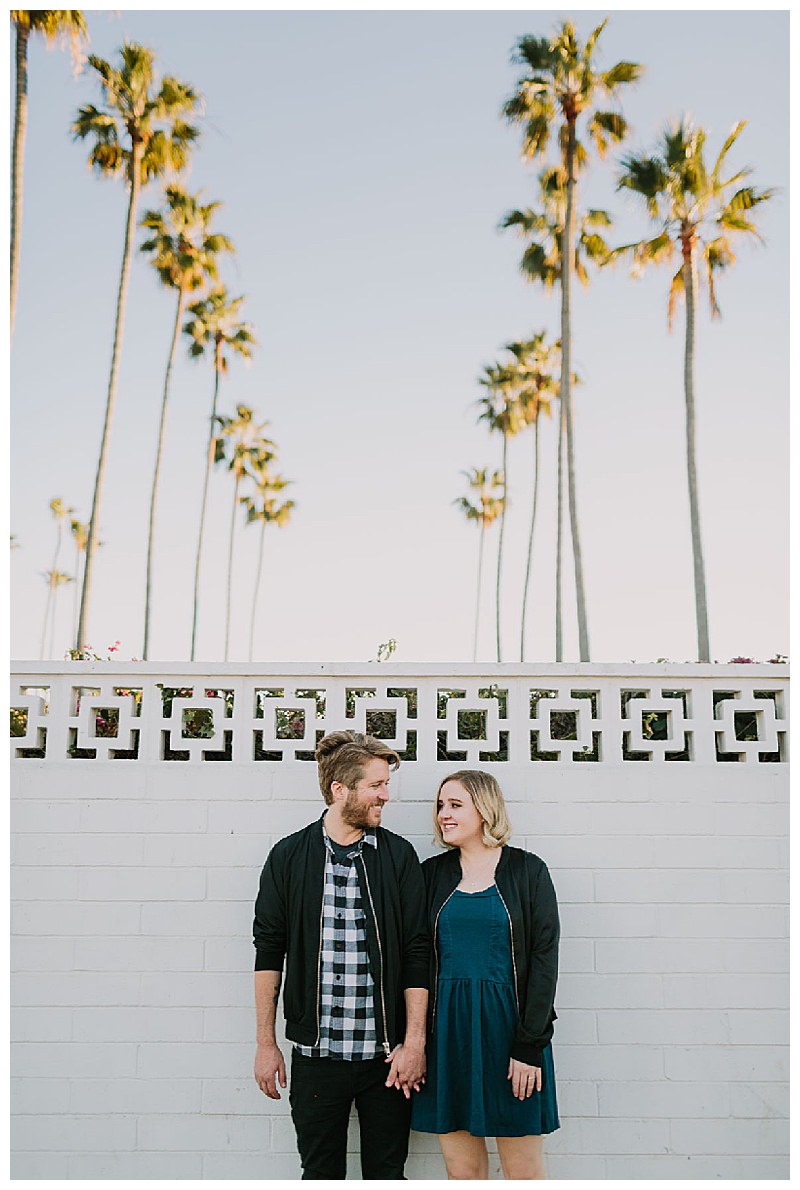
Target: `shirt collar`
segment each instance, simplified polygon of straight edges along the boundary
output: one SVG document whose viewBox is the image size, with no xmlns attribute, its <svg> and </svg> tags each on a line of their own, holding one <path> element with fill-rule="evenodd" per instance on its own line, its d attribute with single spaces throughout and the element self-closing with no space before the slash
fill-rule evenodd
<svg viewBox="0 0 800 1190">
<path fill-rule="evenodd" d="M 362 846 L 366 843 L 376 849 L 378 845 L 377 836 L 373 830 L 365 829 L 361 838 L 353 843 L 351 850 L 356 853 L 360 853 Z M 324 826 L 325 813 L 320 821 L 323 837 L 327 851 L 333 856 L 333 851 L 332 842 Z"/>
</svg>

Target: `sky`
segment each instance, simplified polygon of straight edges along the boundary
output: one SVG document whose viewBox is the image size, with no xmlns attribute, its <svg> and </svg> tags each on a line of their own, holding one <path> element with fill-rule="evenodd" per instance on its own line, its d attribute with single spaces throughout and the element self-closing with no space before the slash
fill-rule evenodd
<svg viewBox="0 0 800 1190">
<path fill-rule="evenodd" d="M 497 228 L 504 211 L 532 204 L 539 163 L 521 161 L 519 132 L 499 115 L 521 71 L 509 58 L 520 35 L 547 35 L 571 15 L 581 38 L 609 14 L 597 48 L 601 67 L 626 58 L 645 65 L 643 80 L 621 93 L 629 140 L 580 178 L 579 204 L 610 210 L 612 244 L 631 242 L 651 230 L 634 200 L 615 190 L 621 153 L 653 148 L 665 124 L 686 112 L 706 128 L 711 160 L 736 121 L 749 121 L 728 159 L 732 167 L 751 166 L 751 183 L 777 191 L 757 212 L 764 243 L 740 243 L 736 265 L 717 282 L 722 318 L 711 320 L 705 292 L 698 307 L 696 359 L 697 453 L 713 659 L 788 653 L 788 11 L 553 11 L 120 11 L 88 14 L 92 52 L 112 60 L 126 37 L 155 49 L 159 69 L 191 83 L 204 94 L 202 136 L 184 184 L 223 204 L 214 226 L 232 237 L 238 252 L 222 273 L 260 342 L 251 365 L 234 362 L 222 386 L 221 411 L 250 404 L 274 440 L 297 507 L 289 527 L 268 530 L 255 643 L 256 662 L 370 661 L 381 642 L 396 639 L 396 662 L 470 661 L 475 613 L 478 535 L 452 502 L 467 491 L 464 469 L 500 466 L 501 443 L 477 424 L 478 376 L 512 339 L 559 332 L 559 300 L 521 278 L 521 240 Z M 88 172 L 88 148 L 68 131 L 78 106 L 101 99 L 92 69 L 74 77 L 68 52 L 30 47 L 21 277 L 11 364 L 11 626 L 11 657 L 37 659 L 56 534 L 48 503 L 57 496 L 88 521 L 104 411 L 126 208 L 124 186 Z M 604 270 L 574 296 L 575 436 L 577 491 L 592 661 L 693 660 L 697 655 L 684 437 L 683 308 L 667 333 L 668 267 L 633 281 L 624 265 Z M 138 253 L 132 268 L 87 637 L 100 654 L 118 639 L 120 659 L 142 656 L 146 534 L 159 411 L 175 302 Z M 151 660 L 189 660 L 193 572 L 213 376 L 208 360 L 190 361 L 182 344 L 174 366 L 157 534 Z M 555 423 L 545 421 L 526 660 L 554 660 Z M 532 489 L 531 433 L 511 442 L 502 606 L 503 660 L 519 660 L 519 626 Z M 222 661 L 231 481 L 221 470 L 212 479 L 201 596 L 198 660 Z M 230 660 L 246 661 L 259 532 L 240 521 L 236 536 Z M 478 660 L 493 662 L 496 529 L 487 543 Z M 567 550 L 564 589 L 565 661 L 578 659 L 574 582 Z M 53 657 L 72 645 L 75 583 L 60 591 Z M 75 574 L 71 542 L 66 542 L 58 568 Z M 146 190 L 141 209 L 159 205 L 158 186 Z"/>
</svg>

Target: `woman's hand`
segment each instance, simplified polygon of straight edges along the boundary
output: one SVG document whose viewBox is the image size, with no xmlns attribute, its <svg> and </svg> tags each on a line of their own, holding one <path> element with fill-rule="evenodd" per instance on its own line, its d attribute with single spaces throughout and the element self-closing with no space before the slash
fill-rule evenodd
<svg viewBox="0 0 800 1190">
<path fill-rule="evenodd" d="M 508 1079 L 512 1080 L 512 1088 L 513 1094 L 516 1098 L 523 1099 L 530 1097 L 534 1090 L 541 1091 L 542 1083 L 542 1075 L 541 1068 L 529 1065 L 511 1058 L 509 1065 Z"/>
</svg>

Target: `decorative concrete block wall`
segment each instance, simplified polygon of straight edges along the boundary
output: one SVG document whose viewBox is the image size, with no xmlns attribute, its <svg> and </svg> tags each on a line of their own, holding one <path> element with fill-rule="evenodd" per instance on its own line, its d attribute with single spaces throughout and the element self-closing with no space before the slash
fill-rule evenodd
<svg viewBox="0 0 800 1190">
<path fill-rule="evenodd" d="M 412 839 L 422 858 L 432 853 L 431 802 L 440 778 L 461 766 L 494 771 L 507 795 L 517 843 L 539 853 L 549 865 L 560 899 L 563 937 L 554 1049 L 563 1128 L 545 1142 L 549 1173 L 554 1178 L 788 1178 L 787 671 L 783 666 L 294 666 L 267 673 L 247 666 L 168 668 L 75 663 L 16 667 L 12 681 L 13 1177 L 17 1179 L 272 1179 L 300 1177 L 286 1093 L 277 1104 L 260 1094 L 251 1075 L 254 1054 L 252 908 L 261 866 L 272 843 L 322 813 L 312 754 L 317 734 L 347 725 L 384 734 L 407 758 L 393 779 L 384 825 Z M 445 1178 L 436 1138 L 413 1134 L 408 1178 Z M 352 1127 L 350 1175 L 358 1177 L 357 1130 Z"/>
</svg>

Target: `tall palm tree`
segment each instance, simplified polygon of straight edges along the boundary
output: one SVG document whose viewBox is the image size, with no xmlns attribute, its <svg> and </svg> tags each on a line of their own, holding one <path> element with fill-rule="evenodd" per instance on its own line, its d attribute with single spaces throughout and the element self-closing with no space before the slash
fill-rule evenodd
<svg viewBox="0 0 800 1190">
<path fill-rule="evenodd" d="M 66 506 L 60 498 L 56 498 L 50 501 L 49 506 L 56 523 L 56 543 L 50 571 L 45 575 L 48 579 L 48 590 L 40 648 L 40 658 L 44 658 L 44 654 L 49 620 L 54 616 L 53 608 L 57 586 L 56 576 L 60 573 L 57 568 L 62 544 L 64 523 L 71 517 L 75 510 Z"/>
<path fill-rule="evenodd" d="M 83 523 L 76 519 L 71 519 L 70 528 L 75 547 L 75 579 L 73 617 L 73 635 L 78 633 L 78 615 L 79 611 L 78 598 L 79 585 L 81 580 L 82 559 L 84 558 L 87 544 L 89 527 L 88 523 Z M 103 542 L 98 542 L 98 549 L 102 546 Z"/>
<path fill-rule="evenodd" d="M 186 301 L 189 294 L 218 279 L 217 258 L 221 252 L 234 252 L 233 244 L 228 236 L 211 232 L 210 225 L 214 214 L 222 204 L 218 201 L 202 205 L 199 194 L 192 195 L 177 184 L 165 188 L 165 207 L 160 210 L 147 210 L 140 225 L 155 233 L 141 244 L 141 251 L 147 254 L 162 283 L 177 293 L 176 310 L 164 381 L 156 455 L 151 494 L 147 551 L 144 633 L 142 657 L 147 661 L 150 635 L 153 558 L 157 502 L 171 373 Z"/>
<path fill-rule="evenodd" d="M 515 367 L 519 384 L 518 399 L 525 424 L 534 428 L 533 492 L 520 630 L 520 661 L 524 663 L 527 609 L 532 569 L 533 545 L 538 501 L 539 479 L 539 434 L 541 413 L 550 416 L 551 401 L 558 393 L 558 383 L 553 373 L 560 350 L 560 344 L 547 345 L 544 330 L 528 341 L 510 345 L 517 360 Z"/>
<path fill-rule="evenodd" d="M 501 222 L 501 228 L 514 228 L 527 243 L 520 261 L 520 269 L 528 281 L 541 283 L 547 292 L 561 281 L 567 200 L 566 173 L 562 165 L 545 168 L 538 176 L 540 209 L 513 210 L 506 213 Z M 575 274 L 585 288 L 590 282 L 589 265 L 601 265 L 607 259 L 608 247 L 601 232 L 609 228 L 612 222 L 609 212 L 599 209 L 590 209 L 576 217 L 576 235 L 573 262 Z M 563 444 L 565 435 L 566 407 L 563 400 L 560 404 L 559 427 L 557 438 L 557 499 L 556 584 L 555 611 L 556 661 L 563 661 L 562 574 L 563 564 Z M 570 408 L 572 404 L 572 389 L 577 379 L 573 371 L 570 388 Z"/>
<path fill-rule="evenodd" d="M 217 406 L 221 376 L 228 372 L 230 354 L 238 355 L 246 360 L 251 358 L 256 341 L 249 323 L 239 321 L 239 313 L 245 296 L 230 299 L 224 286 L 220 286 L 188 308 L 191 319 L 184 326 L 185 333 L 192 339 L 188 354 L 193 358 L 198 358 L 213 348 L 214 385 L 199 526 L 194 579 L 191 660 L 195 661 L 198 618 L 200 573 L 210 473 L 217 456 L 216 432 Z"/>
<path fill-rule="evenodd" d="M 50 628 L 49 646 L 47 656 L 52 660 L 55 632 L 57 592 L 60 587 L 74 581 L 72 576 L 56 569 L 52 569 L 43 575 L 47 583 L 48 589 L 48 601 Z M 48 620 L 46 614 L 42 640 L 41 657 L 44 658 L 44 643 Z"/>
<path fill-rule="evenodd" d="M 11 334 L 13 334 L 14 320 L 19 280 L 23 179 L 23 164 L 27 121 L 28 69 L 27 65 L 28 45 L 31 34 L 39 34 L 51 45 L 55 40 L 69 41 L 74 61 L 78 61 L 80 40 L 89 37 L 82 11 L 76 10 L 10 10 L 10 18 L 16 29 L 16 82 L 15 115 L 12 149 L 11 195 L 10 304 Z"/>
<path fill-rule="evenodd" d="M 476 662 L 480 613 L 484 548 L 486 531 L 502 512 L 503 499 L 494 494 L 504 486 L 501 472 L 495 471 L 490 474 L 487 468 L 473 468 L 469 471 L 461 472 L 467 479 L 470 491 L 475 497 L 475 503 L 468 497 L 462 496 L 454 501 L 468 520 L 476 523 L 480 528 L 477 577 L 475 621 L 473 639 L 472 661 Z"/>
<path fill-rule="evenodd" d="M 287 524 L 296 505 L 294 500 L 281 501 L 276 497 L 292 482 L 277 474 L 272 474 L 267 467 L 256 469 L 254 476 L 255 496 L 248 496 L 240 498 L 247 511 L 247 524 L 259 523 L 261 527 L 255 585 L 251 615 L 248 660 L 253 661 L 255 625 L 262 572 L 266 527 L 271 524 L 279 528 Z"/>
<path fill-rule="evenodd" d="M 262 431 L 268 423 L 255 423 L 253 408 L 238 404 L 235 417 L 218 416 L 219 435 L 216 441 L 216 451 L 215 462 L 225 462 L 234 478 L 234 489 L 229 543 L 224 661 L 229 659 L 230 620 L 236 515 L 239 504 L 239 490 L 242 479 L 246 476 L 255 479 L 264 472 L 268 465 L 275 457 L 275 443 L 264 437 Z"/>
<path fill-rule="evenodd" d="M 178 173 L 186 166 L 191 148 L 200 133 L 182 117 L 197 112 L 201 98 L 191 86 L 166 75 L 158 88 L 153 51 L 128 41 L 122 46 L 118 68 L 93 54 L 87 61 L 98 74 L 105 107 L 88 105 L 80 109 L 72 126 L 75 140 L 91 139 L 90 165 L 104 177 L 122 177 L 128 189 L 128 206 L 116 310 L 114 337 L 103 428 L 90 517 L 76 647 L 81 647 L 86 633 L 96 538 L 109 438 L 116 397 L 117 379 L 137 206 L 142 187 L 166 173 Z"/>
<path fill-rule="evenodd" d="M 478 401 L 479 411 L 478 421 L 485 421 L 490 432 L 502 435 L 502 476 L 503 490 L 496 578 L 496 645 L 497 661 L 502 662 L 501 615 L 501 585 L 503 550 L 507 509 L 509 501 L 508 466 L 508 440 L 524 428 L 524 418 L 517 398 L 518 384 L 513 368 L 507 364 L 496 363 L 485 366 L 479 383 L 487 389 L 486 395 Z"/>
<path fill-rule="evenodd" d="M 665 129 L 660 142 L 652 154 L 629 154 L 624 160 L 617 187 L 642 198 L 648 215 L 661 228 L 655 237 L 619 247 L 609 254 L 609 261 L 629 253 L 636 274 L 648 265 L 671 260 L 679 253 L 680 264 L 671 281 L 667 318 L 671 327 L 676 301 L 682 293 L 686 302 L 684 373 L 687 472 L 689 492 L 698 650 L 698 661 L 710 661 L 710 648 L 704 559 L 697 484 L 694 371 L 698 263 L 702 263 L 707 280 L 712 317 L 719 315 L 713 275 L 735 263 L 734 240 L 738 235 L 761 238 L 748 213 L 773 195 L 774 191 L 738 185 L 751 171 L 745 168 L 724 179 L 725 159 L 747 122 L 738 122 L 725 141 L 710 172 L 703 157 L 706 137 L 703 128 L 684 118 Z"/>
<path fill-rule="evenodd" d="M 571 263 L 560 275 L 562 360 L 560 390 L 565 412 L 570 521 L 575 570 L 580 660 L 591 660 L 575 489 L 575 471 L 571 399 L 572 351 L 571 316 L 571 285 L 576 235 L 576 191 L 578 171 L 588 163 L 587 150 L 578 138 L 578 121 L 583 119 L 588 137 L 593 141 L 599 155 L 603 156 L 610 141 L 620 142 L 627 132 L 627 123 L 618 111 L 592 109 L 597 101 L 615 97 L 622 85 L 635 81 L 641 75 L 641 66 L 622 60 L 609 70 L 600 72 L 593 61 L 596 44 L 607 22 L 601 22 L 581 46 L 572 21 L 564 21 L 552 39 L 526 36 L 519 39 L 513 59 L 527 70 L 518 82 L 515 94 L 504 104 L 503 113 L 510 122 L 524 126 L 523 157 L 534 158 L 544 153 L 560 119 L 557 135 L 565 177 L 566 202 L 563 258 Z"/>
</svg>

